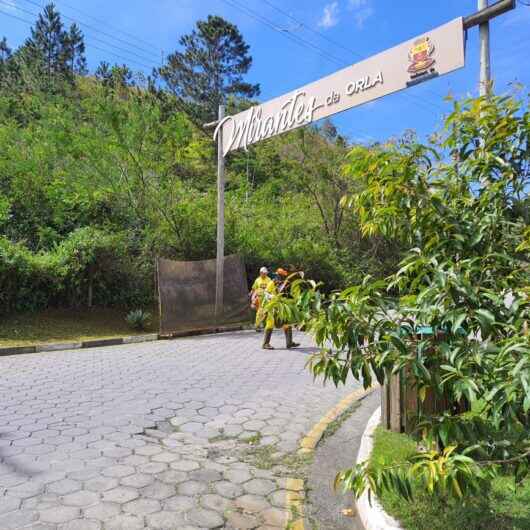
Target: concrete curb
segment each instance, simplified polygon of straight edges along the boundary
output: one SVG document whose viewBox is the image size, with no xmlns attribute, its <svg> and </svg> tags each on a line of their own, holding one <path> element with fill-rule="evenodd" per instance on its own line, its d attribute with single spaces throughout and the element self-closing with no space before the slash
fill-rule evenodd
<svg viewBox="0 0 530 530">
<path fill-rule="evenodd" d="M 345 410 L 349 408 L 353 402 L 360 400 L 372 392 L 378 387 L 373 386 L 367 389 L 358 389 L 353 392 L 344 398 L 320 420 L 302 440 L 300 444 L 299 453 L 303 454 L 313 452 L 329 425 L 345 412 Z"/>
<path fill-rule="evenodd" d="M 368 494 L 366 490 L 357 501 L 357 511 L 363 525 L 366 530 L 403 530 L 398 521 L 397 521 L 386 513 L 374 495 L 371 495 L 371 505 L 368 499 Z M 362 436 L 357 458 L 357 464 L 365 462 L 369 459 L 373 449 L 373 435 L 381 419 L 381 408 L 379 407 L 374 413 L 368 421 L 364 432 Z"/>
<path fill-rule="evenodd" d="M 27 346 L 0 347 L 0 357 L 5 356 L 46 352 L 51 352 L 76 349 L 83 349 L 107 346 L 148 342 L 160 340 L 170 340 L 175 338 L 179 338 L 202 335 L 206 335 L 238 331 L 245 329 L 243 325 L 227 326 L 208 329 L 196 330 L 175 333 L 169 336 L 163 336 L 155 333 L 151 334 L 91 340 L 77 342 L 40 344 Z"/>
<path fill-rule="evenodd" d="M 348 395 L 335 405 L 302 439 L 300 443 L 299 454 L 309 454 L 313 452 L 330 424 L 342 415 L 353 403 L 362 399 L 377 389 L 379 387 L 375 385 L 367 389 L 358 389 Z M 288 525 L 289 530 L 305 530 L 304 515 L 305 515 L 303 497 L 299 492 L 304 489 L 304 482 L 300 479 L 289 479 L 288 484 L 286 489 L 291 490 L 286 497 L 286 510 L 291 516 Z"/>
</svg>

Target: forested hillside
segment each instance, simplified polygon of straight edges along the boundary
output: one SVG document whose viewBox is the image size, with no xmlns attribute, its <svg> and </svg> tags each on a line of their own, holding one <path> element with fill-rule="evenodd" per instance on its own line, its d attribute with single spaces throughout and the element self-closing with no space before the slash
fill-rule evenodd
<svg viewBox="0 0 530 530">
<path fill-rule="evenodd" d="M 169 56 L 167 64 L 147 80 L 124 65 L 101 64 L 94 73 L 87 71 L 83 35 L 77 26 L 66 28 L 54 6 L 48 5 L 22 46 L 12 51 L 4 38 L 0 50 L 0 312 L 34 310 L 51 306 L 67 307 L 116 305 L 130 307 L 152 304 L 154 297 L 154 264 L 156 256 L 189 260 L 215 257 L 216 153 L 212 138 L 200 126 L 212 113 L 219 101 L 226 102 L 231 113 L 251 104 L 260 87 L 241 82 L 251 63 L 250 51 L 235 27 L 216 16 L 198 24 L 197 31 L 181 39 L 179 51 Z M 242 254 L 251 273 L 261 264 L 300 267 L 330 288 L 341 287 L 367 273 L 378 275 L 390 270 L 398 254 L 396 247 L 380 238 L 361 239 L 357 222 L 350 212 L 344 216 L 339 200 L 360 186 L 341 171 L 351 147 L 330 122 L 281 136 L 227 158 L 226 252 Z M 223 70 L 224 83 L 210 84 L 220 68 L 197 60 L 208 46 L 216 46 L 230 59 L 233 70 Z M 183 84 L 183 73 L 198 84 Z"/>
</svg>

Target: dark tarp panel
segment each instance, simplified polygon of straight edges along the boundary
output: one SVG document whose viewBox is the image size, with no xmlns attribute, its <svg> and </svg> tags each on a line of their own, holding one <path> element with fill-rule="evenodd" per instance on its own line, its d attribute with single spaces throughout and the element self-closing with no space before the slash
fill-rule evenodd
<svg viewBox="0 0 530 530">
<path fill-rule="evenodd" d="M 224 309 L 222 317 L 216 322 L 215 312 L 216 260 L 212 260 L 181 262 L 159 258 L 157 264 L 160 318 L 160 334 L 165 335 L 193 329 L 202 329 L 230 323 L 238 323 L 249 319 L 249 302 L 245 268 L 241 258 L 235 255 L 225 256 L 224 267 Z"/>
</svg>

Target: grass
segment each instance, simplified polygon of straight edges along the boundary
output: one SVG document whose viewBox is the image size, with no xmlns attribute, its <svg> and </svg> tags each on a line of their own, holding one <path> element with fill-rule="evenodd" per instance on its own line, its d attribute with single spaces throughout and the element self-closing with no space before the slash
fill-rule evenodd
<svg viewBox="0 0 530 530">
<path fill-rule="evenodd" d="M 280 465 L 278 459 L 273 458 L 278 451 L 278 449 L 273 445 L 259 445 L 247 450 L 245 453 L 246 458 L 257 468 L 265 470 L 269 470 L 276 465 Z"/>
<path fill-rule="evenodd" d="M 146 331 L 136 331 L 130 328 L 125 321 L 127 310 L 97 308 L 92 310 L 67 310 L 49 309 L 44 312 L 21 314 L 0 318 L 0 347 L 19 346 L 26 346 L 43 343 L 64 342 L 75 342 L 86 340 L 117 337 L 158 332 L 158 313 L 151 310 L 152 320 L 150 326 Z"/>
<path fill-rule="evenodd" d="M 358 409 L 361 404 L 361 400 L 357 400 L 334 420 L 329 423 L 320 440 L 319 443 L 321 443 L 328 438 L 334 435 L 344 423 L 348 419 L 349 419 L 354 412 Z"/>
<path fill-rule="evenodd" d="M 495 479 L 489 494 L 484 494 L 481 498 L 470 501 L 465 505 L 456 502 L 446 503 L 439 499 L 429 497 L 418 483 L 414 488 L 414 503 L 408 503 L 393 494 L 385 493 L 380 500 L 386 511 L 400 521 L 406 530 L 530 530 L 530 478 L 514 491 L 513 477 L 503 476 Z M 405 435 L 389 432 L 380 427 L 376 432 L 372 461 L 385 464 L 402 462 L 415 452 L 415 442 Z"/>
</svg>

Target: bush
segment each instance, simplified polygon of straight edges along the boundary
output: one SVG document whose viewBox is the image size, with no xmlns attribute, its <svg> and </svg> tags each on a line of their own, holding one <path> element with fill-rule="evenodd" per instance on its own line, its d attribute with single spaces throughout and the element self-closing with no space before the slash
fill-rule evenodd
<svg viewBox="0 0 530 530">
<path fill-rule="evenodd" d="M 0 314 L 12 312 L 34 311 L 50 307 L 75 307 L 96 305 L 101 306 L 119 305 L 128 306 L 134 304 L 151 302 L 152 284 L 146 278 L 152 278 L 152 268 L 140 263 L 140 258 L 133 257 L 128 243 L 121 234 L 110 234 L 102 230 L 91 227 L 84 227 L 71 232 L 65 240 L 48 251 L 32 252 L 21 243 L 14 243 L 5 237 L 0 237 Z"/>
<path fill-rule="evenodd" d="M 445 133 L 432 145 L 411 144 L 384 146 L 367 153 L 352 152 L 350 165 L 344 169 L 363 182 L 365 192 L 348 196 L 344 202 L 360 217 L 362 234 L 377 234 L 399 240 L 409 247 L 395 272 L 379 282 L 370 277 L 327 299 L 312 287 L 299 298 L 301 315 L 309 315 L 301 323 L 312 332 L 323 351 L 309 363 L 314 375 L 345 385 L 351 376 L 369 386 L 374 375 L 381 385 L 402 368 L 409 368 L 409 385 L 417 389 L 420 403 L 432 394 L 445 408 L 422 406 L 416 417 L 417 426 L 415 434 L 423 447 L 406 466 L 360 465 L 339 475 L 344 487 L 359 496 L 366 487 L 378 495 L 387 489 L 407 500 L 411 500 L 411 484 L 418 479 L 428 494 L 439 499 L 477 500 L 503 472 L 512 474 L 517 485 L 530 475 L 530 337 L 527 324 L 530 319 L 528 232 L 528 222 L 517 214 L 528 205 L 530 149 L 530 112 L 524 104 L 511 98 L 490 97 L 454 104 L 454 112 L 446 120 Z M 419 335 L 419 326 L 433 329 L 432 335 Z"/>
<path fill-rule="evenodd" d="M 129 326 L 133 329 L 139 331 L 145 331 L 150 324 L 151 320 L 151 314 L 141 309 L 137 309 L 128 313 L 126 317 L 126 321 Z"/>
</svg>

